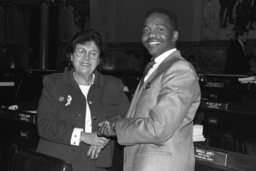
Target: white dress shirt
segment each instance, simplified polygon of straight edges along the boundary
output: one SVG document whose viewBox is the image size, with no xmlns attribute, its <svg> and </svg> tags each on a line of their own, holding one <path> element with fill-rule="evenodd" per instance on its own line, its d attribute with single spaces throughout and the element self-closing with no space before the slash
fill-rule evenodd
<svg viewBox="0 0 256 171">
<path fill-rule="evenodd" d="M 88 104 L 88 100 L 86 100 L 86 104 L 85 119 L 85 128 L 74 128 L 74 129 L 72 133 L 71 140 L 70 144 L 72 145 L 79 146 L 80 142 L 80 135 L 82 131 L 85 131 L 87 133 L 92 133 L 92 127 L 91 112 Z M 92 85 L 79 85 L 80 88 L 85 98 L 87 99 L 87 97 L 89 90 L 91 86 Z M 93 80 L 94 82 L 94 78 L 93 76 Z"/>
<path fill-rule="evenodd" d="M 155 63 L 144 78 L 144 82 L 148 79 L 151 74 L 155 71 L 162 62 L 163 61 L 172 53 L 178 49 L 174 48 L 172 49 L 167 51 L 162 54 L 154 59 Z"/>
</svg>

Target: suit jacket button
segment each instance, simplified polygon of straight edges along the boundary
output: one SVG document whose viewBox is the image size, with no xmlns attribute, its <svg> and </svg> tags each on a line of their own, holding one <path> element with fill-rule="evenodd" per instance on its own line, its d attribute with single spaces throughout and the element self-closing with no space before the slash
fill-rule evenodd
<svg viewBox="0 0 256 171">
<path fill-rule="evenodd" d="M 77 115 L 80 117 L 83 115 L 79 114 Z"/>
<path fill-rule="evenodd" d="M 92 101 L 87 102 L 90 104 L 92 104 Z"/>
<path fill-rule="evenodd" d="M 96 116 L 92 116 L 92 119 L 95 120 L 98 118 Z"/>
</svg>

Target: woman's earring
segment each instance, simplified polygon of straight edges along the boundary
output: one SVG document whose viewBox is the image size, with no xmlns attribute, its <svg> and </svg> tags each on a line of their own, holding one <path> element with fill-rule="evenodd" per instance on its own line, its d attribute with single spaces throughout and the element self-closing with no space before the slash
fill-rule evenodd
<svg viewBox="0 0 256 171">
<path fill-rule="evenodd" d="M 102 68 L 100 67 L 102 67 L 101 64 L 101 59 L 99 59 L 97 67 L 97 68 L 100 72 Z"/>
</svg>

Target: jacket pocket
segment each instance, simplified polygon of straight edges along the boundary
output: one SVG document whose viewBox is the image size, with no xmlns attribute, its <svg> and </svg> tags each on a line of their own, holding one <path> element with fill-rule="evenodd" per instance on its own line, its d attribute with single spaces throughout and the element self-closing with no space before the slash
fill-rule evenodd
<svg viewBox="0 0 256 171">
<path fill-rule="evenodd" d="M 165 155 L 170 156 L 173 154 L 167 149 L 165 149 L 165 146 L 159 146 L 152 144 L 143 144 L 139 147 L 138 152 L 138 153 L 145 154 L 160 155 Z"/>
</svg>

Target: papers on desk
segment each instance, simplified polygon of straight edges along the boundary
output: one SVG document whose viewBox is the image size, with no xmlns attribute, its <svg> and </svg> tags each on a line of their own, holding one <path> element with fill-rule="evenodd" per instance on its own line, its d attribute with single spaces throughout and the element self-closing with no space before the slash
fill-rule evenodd
<svg viewBox="0 0 256 171">
<path fill-rule="evenodd" d="M 205 138 L 203 134 L 203 125 L 195 124 L 193 127 L 193 140 L 194 142 L 198 142 L 205 141 Z"/>
<path fill-rule="evenodd" d="M 256 76 L 249 76 L 251 77 L 239 78 L 238 77 L 238 81 L 245 84 L 248 83 L 256 83 Z"/>
<path fill-rule="evenodd" d="M 7 107 L 9 108 L 7 109 L 12 110 L 18 110 L 18 105 L 11 105 Z"/>
<path fill-rule="evenodd" d="M 0 85 L 0 87 L 14 87 L 14 85 L 15 85 L 13 81 L 2 82 L 1 80 Z"/>
<path fill-rule="evenodd" d="M 7 109 L 11 110 L 15 110 L 15 111 L 19 109 L 19 106 L 17 105 L 11 105 L 7 107 L 9 108 Z M 38 112 L 34 110 L 24 110 L 24 112 L 31 113 L 35 114 L 36 113 Z"/>
<path fill-rule="evenodd" d="M 202 142 L 206 140 L 206 138 L 202 135 L 200 136 L 193 136 L 193 142 Z"/>
</svg>

